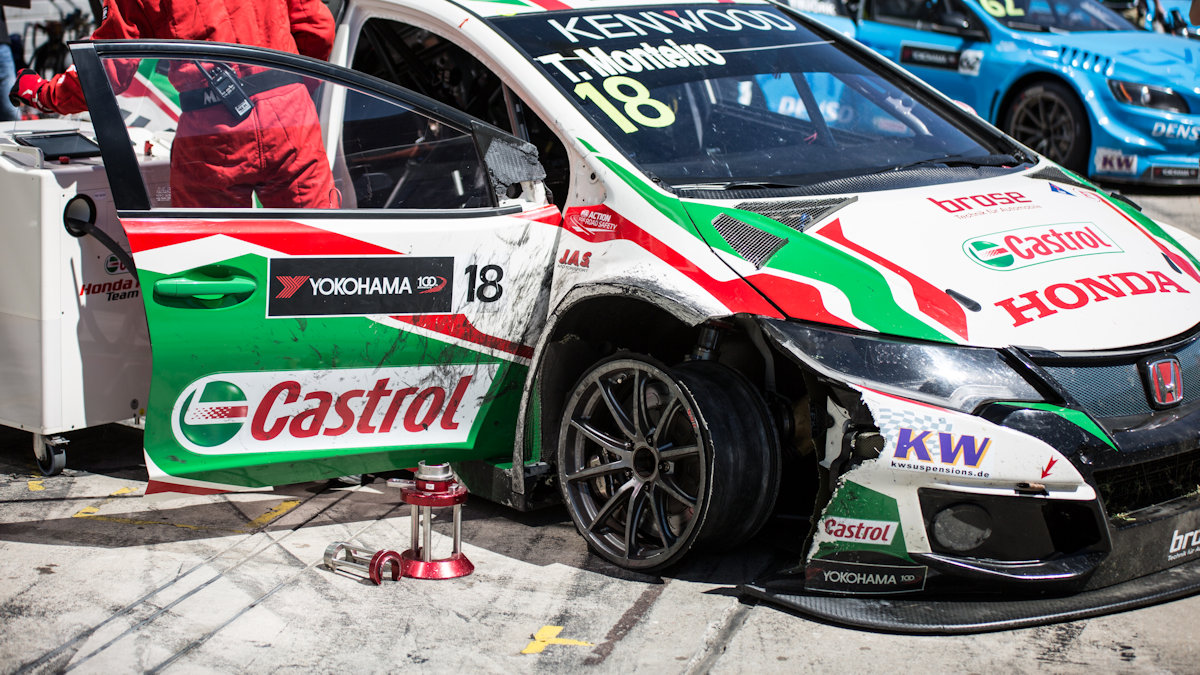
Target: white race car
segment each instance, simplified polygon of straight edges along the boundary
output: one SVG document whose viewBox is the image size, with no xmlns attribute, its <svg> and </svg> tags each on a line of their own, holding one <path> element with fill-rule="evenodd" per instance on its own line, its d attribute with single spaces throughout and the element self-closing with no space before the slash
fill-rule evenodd
<svg viewBox="0 0 1200 675">
<path fill-rule="evenodd" d="M 660 571 L 699 547 L 737 547 L 776 514 L 795 516 L 785 542 L 803 552 L 790 572 L 761 588 L 768 597 L 976 590 L 1070 593 L 1111 586 L 1200 556 L 1200 241 L 1162 224 L 1025 148 L 860 45 L 783 6 L 759 2 L 673 4 L 443 0 L 349 0 L 340 10 L 335 66 L 255 48 L 174 42 L 90 43 L 73 46 L 118 215 L 131 246 L 154 351 L 145 434 L 150 491 L 220 492 L 450 461 L 475 493 L 522 510 L 561 500 L 594 552 L 627 569 Z M 141 138 L 155 137 L 160 158 L 183 111 L 169 79 L 193 64 L 225 64 L 233 73 L 280 71 L 312 92 L 341 209 L 177 208 Z M 138 87 L 120 79 L 136 66 Z"/>
</svg>

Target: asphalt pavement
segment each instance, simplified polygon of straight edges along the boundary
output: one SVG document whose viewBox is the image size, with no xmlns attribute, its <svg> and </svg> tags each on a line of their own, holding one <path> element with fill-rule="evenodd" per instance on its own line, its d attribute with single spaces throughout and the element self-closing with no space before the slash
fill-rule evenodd
<svg viewBox="0 0 1200 675">
<path fill-rule="evenodd" d="M 163 502 L 141 497 L 146 485 L 139 430 L 113 425 L 69 434 L 67 469 L 61 476 L 43 478 L 35 467 L 29 433 L 0 427 L 0 672 L 181 673 L 397 672 L 664 672 L 668 673 L 817 672 L 1200 672 L 1200 597 L 1119 614 L 1035 628 L 956 637 L 901 636 L 838 628 L 739 597 L 737 587 L 780 562 L 782 552 L 763 538 L 732 554 L 699 557 L 663 577 L 629 574 L 590 555 L 561 507 L 524 514 L 471 498 L 464 508 L 464 552 L 476 567 L 471 576 L 445 581 L 403 580 L 376 585 L 348 571 L 332 572 L 322 565 L 324 550 L 332 542 L 345 541 L 370 549 L 406 550 L 410 535 L 408 512 L 397 490 L 380 480 L 356 489 L 321 482 L 286 487 L 274 493 L 190 497 Z M 1148 212 L 1200 237 L 1200 197 L 1179 191 L 1124 191 Z M 450 548 L 448 512 L 437 512 L 434 555 L 448 555 Z"/>
</svg>

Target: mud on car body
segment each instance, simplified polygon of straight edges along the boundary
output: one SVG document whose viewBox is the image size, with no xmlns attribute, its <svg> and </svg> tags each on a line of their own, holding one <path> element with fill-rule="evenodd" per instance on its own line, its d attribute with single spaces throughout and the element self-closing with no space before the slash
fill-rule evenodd
<svg viewBox="0 0 1200 675">
<path fill-rule="evenodd" d="M 814 593 L 881 594 L 959 587 L 1066 591 L 1116 582 L 1194 557 L 1200 384 L 1199 242 L 1150 218 L 1020 145 L 858 44 L 779 5 L 752 2 L 679 5 L 364 1 L 345 4 L 334 58 L 355 70 L 225 45 L 99 43 L 74 47 L 145 297 L 155 364 L 145 436 L 152 489 L 214 493 L 415 465 L 418 460 L 452 461 L 474 492 L 523 510 L 562 500 L 592 550 L 620 566 L 647 571 L 668 568 L 699 547 L 737 547 L 779 515 L 771 535 L 798 552 L 792 575 Z M 279 69 L 305 81 L 318 105 L 341 209 L 172 209 L 168 191 L 142 186 L 124 126 L 172 111 L 152 87 L 124 91 L 114 105 L 105 64 L 153 57 Z"/>
</svg>

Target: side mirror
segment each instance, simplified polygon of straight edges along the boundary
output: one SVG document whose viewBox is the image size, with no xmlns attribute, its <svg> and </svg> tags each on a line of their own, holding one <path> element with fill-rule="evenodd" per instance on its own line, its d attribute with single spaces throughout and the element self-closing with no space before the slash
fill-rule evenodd
<svg viewBox="0 0 1200 675">
<path fill-rule="evenodd" d="M 91 232 L 95 224 L 97 217 L 95 202 L 89 196 L 82 194 L 77 194 L 68 201 L 63 211 L 63 223 L 67 233 L 73 237 L 79 238 L 85 236 Z"/>
<path fill-rule="evenodd" d="M 967 15 L 961 12 L 949 11 L 940 15 L 932 25 L 932 30 L 936 32 L 950 34 L 977 41 L 984 41 L 988 38 L 986 31 L 975 27 Z"/>
</svg>

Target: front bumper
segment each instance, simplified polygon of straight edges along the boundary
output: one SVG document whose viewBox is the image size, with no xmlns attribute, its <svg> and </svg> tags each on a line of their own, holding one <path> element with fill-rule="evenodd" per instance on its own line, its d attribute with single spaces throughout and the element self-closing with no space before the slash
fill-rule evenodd
<svg viewBox="0 0 1200 675">
<path fill-rule="evenodd" d="M 907 634 L 964 634 L 1014 629 L 1083 619 L 1135 609 L 1182 598 L 1200 593 L 1200 561 L 1195 561 L 1115 585 L 1063 597 L 1009 599 L 1000 597 L 962 599 L 955 597 L 890 598 L 887 602 L 856 597 L 821 596 L 806 593 L 794 578 L 780 578 L 744 585 L 740 590 L 745 595 L 787 608 L 813 619 L 853 628 Z"/>
</svg>

